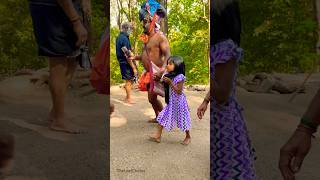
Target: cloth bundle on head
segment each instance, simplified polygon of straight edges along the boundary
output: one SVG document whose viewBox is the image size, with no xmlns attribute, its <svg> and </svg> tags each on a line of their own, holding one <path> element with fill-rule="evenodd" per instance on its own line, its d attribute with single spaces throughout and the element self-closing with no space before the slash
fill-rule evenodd
<svg viewBox="0 0 320 180">
<path fill-rule="evenodd" d="M 152 27 L 153 29 L 154 27 L 156 32 L 160 30 L 160 22 L 161 18 L 165 18 L 166 16 L 166 11 L 164 7 L 156 1 L 154 0 L 148 0 L 142 4 L 139 13 L 139 17 L 140 21 L 144 20 L 146 18 L 152 18 L 152 20 L 149 31 L 151 31 Z M 141 40 L 142 40 L 146 43 L 148 39 L 147 36 L 143 35 L 141 36 Z"/>
<path fill-rule="evenodd" d="M 163 6 L 156 1 L 154 0 L 149 0 L 147 1 L 141 5 L 141 10 L 140 8 L 139 15 L 140 21 L 141 21 L 148 15 L 152 17 L 156 14 L 158 16 L 162 18 L 165 18 L 166 14 L 166 11 Z"/>
</svg>

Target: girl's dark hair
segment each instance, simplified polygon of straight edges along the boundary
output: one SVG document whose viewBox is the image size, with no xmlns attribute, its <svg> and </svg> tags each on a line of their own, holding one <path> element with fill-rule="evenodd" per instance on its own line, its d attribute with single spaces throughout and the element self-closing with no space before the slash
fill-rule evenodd
<svg viewBox="0 0 320 180">
<path fill-rule="evenodd" d="M 178 56 L 171 56 L 168 61 L 167 63 L 172 62 L 174 65 L 174 70 L 171 72 L 165 75 L 165 77 L 172 79 L 178 75 L 181 74 L 185 75 L 185 65 L 182 57 Z M 164 84 L 165 94 L 165 101 L 168 105 L 169 101 L 169 86 L 168 84 Z"/>
<path fill-rule="evenodd" d="M 169 73 L 169 74 L 172 73 L 172 75 L 175 75 L 171 78 L 173 78 L 178 75 L 181 74 L 185 75 L 185 65 L 182 57 L 178 56 L 171 56 L 168 61 L 168 63 L 171 62 L 174 64 L 174 71 Z"/>
</svg>

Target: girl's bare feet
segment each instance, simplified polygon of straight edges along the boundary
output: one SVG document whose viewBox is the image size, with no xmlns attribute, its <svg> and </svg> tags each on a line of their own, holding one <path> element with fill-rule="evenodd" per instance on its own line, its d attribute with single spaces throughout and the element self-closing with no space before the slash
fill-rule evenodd
<svg viewBox="0 0 320 180">
<path fill-rule="evenodd" d="M 149 140 L 155 142 L 160 143 L 161 141 L 161 136 L 153 135 L 151 136 L 149 136 Z"/>
<path fill-rule="evenodd" d="M 157 118 L 153 118 L 153 119 L 148 120 L 148 123 L 157 123 L 159 122 L 155 119 Z"/>
<path fill-rule="evenodd" d="M 162 129 L 164 128 L 160 125 L 158 125 L 157 128 L 157 132 L 153 135 L 149 136 L 149 140 L 155 142 L 160 143 L 161 141 Z"/>
<path fill-rule="evenodd" d="M 180 144 L 184 145 L 187 145 L 191 143 L 191 137 L 186 137 L 182 143 Z"/>
<path fill-rule="evenodd" d="M 190 144 L 191 143 L 191 139 L 190 132 L 188 129 L 186 132 L 186 136 L 184 140 L 181 144 L 186 145 Z"/>
</svg>

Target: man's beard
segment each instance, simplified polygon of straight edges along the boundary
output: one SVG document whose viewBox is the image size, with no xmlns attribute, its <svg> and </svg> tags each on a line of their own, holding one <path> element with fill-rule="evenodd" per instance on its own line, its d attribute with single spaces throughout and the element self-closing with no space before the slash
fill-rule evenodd
<svg viewBox="0 0 320 180">
<path fill-rule="evenodd" d="M 144 28 L 144 32 L 143 30 L 144 34 L 148 34 L 148 29 L 146 28 Z"/>
<path fill-rule="evenodd" d="M 143 27 L 144 32 L 143 30 L 144 34 L 150 35 L 149 34 L 149 28 L 147 27 Z"/>
<path fill-rule="evenodd" d="M 211 5 L 213 6 L 213 10 L 217 12 L 219 14 L 230 4 L 236 1 L 239 1 L 237 0 L 211 0 Z"/>
</svg>

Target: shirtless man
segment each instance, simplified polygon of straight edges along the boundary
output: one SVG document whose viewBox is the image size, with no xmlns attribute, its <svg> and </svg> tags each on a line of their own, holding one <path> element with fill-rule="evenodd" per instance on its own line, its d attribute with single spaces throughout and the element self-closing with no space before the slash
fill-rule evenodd
<svg viewBox="0 0 320 180">
<path fill-rule="evenodd" d="M 141 60 L 144 67 L 147 72 L 150 72 L 149 65 L 149 60 L 153 62 L 155 65 L 161 69 L 159 72 L 153 72 L 153 77 L 155 81 L 159 81 L 161 77 L 162 74 L 164 73 L 165 69 L 167 63 L 166 63 L 170 56 L 170 50 L 169 43 L 167 39 L 163 34 L 155 32 L 155 27 L 150 27 L 152 21 L 152 17 L 148 15 L 146 15 L 143 20 L 143 25 L 144 33 L 149 36 L 148 37 L 148 41 L 145 45 L 142 52 L 142 55 L 138 56 L 136 56 L 132 59 L 137 60 Z M 157 117 L 160 112 L 162 111 L 163 107 L 162 103 L 157 99 L 157 95 L 153 92 L 151 92 L 150 84 L 149 83 L 148 90 L 148 99 L 154 110 L 156 117 Z M 150 122 L 157 123 L 156 118 L 155 119 L 150 120 L 147 122 Z"/>
</svg>

